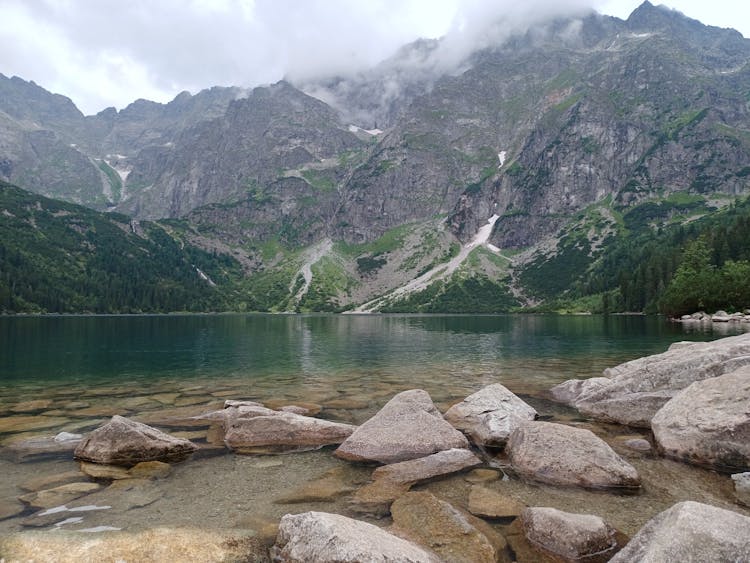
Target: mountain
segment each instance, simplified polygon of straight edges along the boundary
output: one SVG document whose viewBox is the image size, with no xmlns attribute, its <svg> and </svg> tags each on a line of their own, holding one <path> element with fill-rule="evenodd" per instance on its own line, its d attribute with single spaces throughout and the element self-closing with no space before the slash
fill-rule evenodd
<svg viewBox="0 0 750 563">
<path fill-rule="evenodd" d="M 735 31 L 709 27 L 674 11 L 645 2 L 625 21 L 592 13 L 580 18 L 555 20 L 522 31 L 449 67 L 440 61 L 446 47 L 441 41 L 417 41 L 368 72 L 297 84 L 285 82 L 253 89 L 211 88 L 193 96 L 184 92 L 167 105 L 140 100 L 121 110 L 83 117 L 68 100 L 20 79 L 0 77 L 0 177 L 46 195 L 151 220 L 176 219 L 184 239 L 205 250 L 241 256 L 246 307 L 263 310 L 355 310 L 492 311 L 582 297 L 587 292 L 614 299 L 622 284 L 609 277 L 597 286 L 585 283 L 614 249 L 717 212 L 750 193 L 750 42 Z"/>
</svg>

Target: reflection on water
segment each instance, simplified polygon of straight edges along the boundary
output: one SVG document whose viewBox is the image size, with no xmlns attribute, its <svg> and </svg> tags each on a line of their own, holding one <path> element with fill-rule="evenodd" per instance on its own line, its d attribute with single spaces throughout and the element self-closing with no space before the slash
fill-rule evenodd
<svg viewBox="0 0 750 563">
<path fill-rule="evenodd" d="M 172 427 L 163 421 L 220 408 L 225 398 L 283 402 L 307 401 L 321 405 L 323 418 L 361 424 L 398 391 L 418 387 L 427 390 L 441 409 L 488 384 L 499 381 L 524 397 L 547 419 L 579 424 L 579 414 L 549 401 L 545 393 L 552 385 L 569 378 L 599 375 L 603 369 L 629 359 L 665 350 L 672 341 L 711 339 L 749 329 L 748 324 L 683 326 L 652 317 L 542 316 L 387 316 L 194 315 L 178 316 L 0 318 L 0 473 L 0 510 L 17 505 L 19 486 L 34 476 L 54 475 L 77 469 L 69 454 L 39 461 L 16 448 L 23 440 L 66 432 L 86 432 L 114 414 L 135 417 L 207 445 L 211 438 L 206 426 Z M 282 464 L 258 456 L 240 457 L 229 454 L 198 458 L 176 466 L 171 476 L 142 492 L 102 490 L 77 501 L 86 505 L 107 505 L 112 509 L 86 512 L 82 522 L 68 524 L 70 529 L 99 526 L 133 529 L 163 525 L 198 525 L 207 527 L 256 526 L 287 513 L 313 509 L 349 513 L 346 499 L 288 506 L 273 501 L 329 469 L 340 466 L 360 483 L 371 470 L 340 462 L 324 451 L 284 456 Z M 642 495 L 625 497 L 528 485 L 515 480 L 495 483 L 528 504 L 543 504 L 574 511 L 597 511 L 630 534 L 655 513 L 686 497 L 728 506 L 732 487 L 724 476 L 622 450 L 620 438 L 632 432 L 622 427 L 589 425 L 639 468 L 646 484 Z M 435 491 L 465 506 L 468 484 L 459 476 L 428 485 Z M 21 516 L 0 521 L 0 532 L 19 530 L 30 509 Z M 250 524 L 248 511 L 257 518 Z"/>
</svg>

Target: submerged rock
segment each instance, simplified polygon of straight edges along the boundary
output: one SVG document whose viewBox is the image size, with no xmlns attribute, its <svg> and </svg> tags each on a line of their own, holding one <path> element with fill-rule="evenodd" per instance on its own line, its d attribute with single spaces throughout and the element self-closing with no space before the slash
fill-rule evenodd
<svg viewBox="0 0 750 563">
<path fill-rule="evenodd" d="M 482 461 L 470 451 L 463 449 L 451 449 L 421 458 L 383 466 L 376 469 L 373 473 L 373 482 L 358 490 L 352 500 L 354 510 L 377 514 L 387 514 L 391 503 L 397 498 L 407 492 L 415 483 L 458 472 L 480 465 Z"/>
<path fill-rule="evenodd" d="M 92 432 L 75 450 L 75 457 L 80 460 L 113 465 L 134 465 L 143 461 L 179 461 L 186 458 L 198 448 L 190 441 L 174 437 L 144 424 L 119 416 L 114 416 L 110 422 Z"/>
<path fill-rule="evenodd" d="M 750 333 L 709 342 L 698 342 L 673 348 L 663 353 L 633 360 L 605 370 L 603 378 L 567 381 L 553 388 L 552 393 L 555 398 L 579 409 L 582 413 L 597 419 L 636 426 L 649 427 L 651 420 L 658 410 L 678 392 L 692 383 L 730 373 L 750 363 Z"/>
<path fill-rule="evenodd" d="M 527 423 L 515 430 L 511 435 L 506 448 L 513 470 L 522 476 L 548 484 L 592 488 L 640 488 L 640 478 L 636 470 L 618 455 L 602 440 L 588 430 L 575 428 L 560 424 L 536 421 Z"/>
<path fill-rule="evenodd" d="M 658 447 L 666 456 L 691 463 L 726 471 L 742 471 L 750 469 L 750 365 L 728 374 L 693 383 L 667 403 L 652 419 L 652 428 Z"/>
<path fill-rule="evenodd" d="M 442 560 L 454 563 L 492 563 L 509 560 L 504 552 L 506 545 L 505 540 L 497 534 L 485 523 L 474 517 L 459 510 L 449 503 L 438 498 L 426 491 L 410 492 L 396 500 L 393 504 L 391 511 L 395 528 L 397 532 L 430 549 L 438 555 Z"/>
<path fill-rule="evenodd" d="M 3 520 L 17 516 L 24 512 L 26 507 L 22 504 L 13 500 L 7 499 L 2 499 L 0 502 L 0 520 Z"/>
<path fill-rule="evenodd" d="M 330 501 L 350 493 L 356 490 L 357 486 L 352 483 L 344 467 L 336 467 L 326 472 L 317 478 L 303 484 L 292 491 L 273 501 L 278 504 L 292 504 L 296 503 Z"/>
<path fill-rule="evenodd" d="M 351 461 L 376 461 L 382 463 L 393 463 L 426 456 L 444 450 L 455 448 L 468 448 L 468 442 L 463 434 L 446 422 L 425 391 L 416 389 L 397 394 L 377 413 L 362 425 L 349 437 L 341 445 L 334 453 L 337 457 Z"/>
<path fill-rule="evenodd" d="M 371 524 L 359 521 L 339 515 L 320 512 L 308 512 L 296 515 L 288 514 L 282 517 L 276 542 L 273 550 L 274 560 L 285 562 L 335 561 L 340 563 L 371 562 L 438 563 L 439 558 L 413 543 L 395 536 Z"/>
<path fill-rule="evenodd" d="M 487 518 L 514 518 L 522 513 L 525 507 L 523 503 L 516 499 L 492 489 L 477 485 L 473 485 L 469 493 L 468 508 L 469 512 L 476 516 Z"/>
<path fill-rule="evenodd" d="M 498 383 L 486 387 L 479 391 L 467 397 L 461 402 L 451 407 L 444 415 L 445 420 L 455 427 L 463 432 L 477 445 L 500 447 L 504 446 L 511 432 L 520 424 L 525 421 L 534 420 L 538 412 L 502 385 Z"/>
<path fill-rule="evenodd" d="M 225 440 L 226 446 L 238 453 L 279 453 L 289 451 L 302 451 L 316 449 L 326 445 L 339 444 L 355 431 L 355 426 L 300 415 L 288 412 L 274 411 L 260 407 L 239 407 L 237 415 L 228 419 Z"/>
<path fill-rule="evenodd" d="M 167 561 L 171 562 L 200 561 L 205 563 L 235 561 L 269 561 L 265 547 L 245 531 L 212 531 L 194 528 L 157 528 L 139 532 L 102 532 L 97 534 L 65 531 L 45 532 L 23 532 L 0 538 L 0 552 L 7 561 L 54 561 L 58 563 L 78 563 L 82 561 Z"/>
<path fill-rule="evenodd" d="M 635 561 L 647 563 L 731 562 L 750 561 L 750 518 L 731 511 L 696 502 L 686 501 L 677 504 L 659 514 L 647 522 L 622 550 L 609 563 L 630 563 Z"/>
<path fill-rule="evenodd" d="M 584 561 L 592 563 L 602 563 L 609 560 L 621 546 L 618 545 L 616 530 L 599 517 L 594 515 L 570 513 L 547 507 L 530 507 L 521 512 L 521 521 L 526 538 L 531 544 L 545 552 L 569 562 Z"/>
<path fill-rule="evenodd" d="M 100 490 L 102 486 L 96 483 L 77 482 L 63 485 L 50 489 L 43 490 L 26 494 L 19 497 L 20 501 L 35 508 L 49 508 L 66 504 L 71 501 Z"/>
</svg>

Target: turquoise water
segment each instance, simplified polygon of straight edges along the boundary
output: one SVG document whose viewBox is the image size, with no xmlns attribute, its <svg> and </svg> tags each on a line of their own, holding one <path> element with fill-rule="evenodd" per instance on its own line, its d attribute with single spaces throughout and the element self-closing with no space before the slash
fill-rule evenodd
<svg viewBox="0 0 750 563">
<path fill-rule="evenodd" d="M 719 336 L 708 332 L 686 333 L 681 326 L 656 317 L 628 316 L 555 316 L 533 315 L 479 316 L 372 316 L 194 315 L 174 316 L 0 317 L 0 383 L 84 381 L 89 383 L 146 378 L 153 381 L 163 377 L 206 378 L 242 375 L 251 378 L 278 375 L 314 375 L 371 369 L 392 372 L 430 366 L 491 365 L 501 369 L 504 362 L 570 360 L 574 362 L 570 369 L 579 369 L 581 359 L 589 359 L 596 367 L 663 350 L 672 342 L 684 339 L 710 339 Z"/>
<path fill-rule="evenodd" d="M 333 458 L 330 449 L 280 456 L 239 456 L 227 451 L 207 424 L 196 424 L 190 417 L 221 408 L 225 399 L 254 399 L 274 408 L 286 404 L 314 403 L 323 419 L 362 424 L 399 391 L 416 387 L 427 390 L 442 413 L 455 402 L 491 383 L 500 382 L 534 406 L 544 419 L 591 428 L 637 468 L 645 483 L 641 495 L 623 496 L 534 485 L 514 479 L 489 484 L 531 506 L 553 506 L 567 511 L 597 513 L 628 534 L 634 532 L 650 517 L 678 501 L 692 499 L 732 508 L 730 478 L 621 447 L 624 439 L 649 433 L 583 420 L 577 412 L 549 400 L 548 388 L 568 378 L 600 375 L 603 369 L 628 360 L 665 350 L 673 341 L 708 340 L 750 329 L 748 324 L 684 327 L 656 317 L 517 315 L 494 316 L 322 315 L 177 315 L 167 316 L 0 317 L 0 493 L 0 536 L 32 527 L 78 530 L 101 526 L 130 530 L 162 526 L 189 526 L 262 530 L 286 513 L 320 510 L 362 517 L 350 512 L 347 495 L 326 501 L 285 504 L 279 499 L 331 469 L 341 471 L 346 484 L 366 482 L 373 468 L 353 465 Z M 71 450 L 41 455 L 27 444 L 65 432 L 85 434 L 118 413 L 195 441 L 202 448 L 199 456 L 174 466 L 169 478 L 147 483 L 136 494 L 104 482 L 101 490 L 75 499 L 54 500 L 50 504 L 111 507 L 84 513 L 80 522 L 35 524 L 35 507 L 25 505 L 29 480 L 79 471 Z M 461 475 L 430 483 L 427 488 L 461 506 L 466 506 L 470 486 Z"/>
</svg>

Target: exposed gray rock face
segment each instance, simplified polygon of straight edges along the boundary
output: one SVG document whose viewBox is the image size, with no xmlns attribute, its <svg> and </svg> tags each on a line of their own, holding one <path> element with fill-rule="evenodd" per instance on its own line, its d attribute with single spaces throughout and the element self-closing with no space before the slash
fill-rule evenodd
<svg viewBox="0 0 750 563">
<path fill-rule="evenodd" d="M 504 446 L 511 432 L 522 422 L 536 419 L 537 414 L 535 410 L 501 384 L 497 383 L 489 386 L 467 397 L 461 402 L 451 407 L 444 415 L 445 419 L 456 428 L 462 431 L 475 443 L 479 445 L 500 447 Z"/>
<path fill-rule="evenodd" d="M 103 464 L 131 466 L 143 461 L 181 461 L 198 449 L 191 441 L 177 438 L 144 424 L 116 415 L 110 422 L 93 431 L 77 447 L 74 454 L 77 459 Z"/>
<path fill-rule="evenodd" d="M 750 507 L 750 472 L 746 472 L 742 473 L 731 475 L 734 484 L 735 498 L 741 504 Z"/>
<path fill-rule="evenodd" d="M 276 542 L 272 552 L 276 560 L 286 562 L 311 562 L 315 561 L 360 562 L 384 563 L 397 561 L 407 563 L 436 563 L 440 560 L 432 554 L 410 542 L 397 537 L 371 524 L 351 519 L 341 515 L 318 512 L 309 512 L 295 515 L 289 514 L 282 517 Z"/>
<path fill-rule="evenodd" d="M 531 507 L 525 509 L 521 514 L 522 525 L 527 539 L 534 545 L 566 561 L 608 561 L 618 548 L 616 530 L 599 517 L 594 515 L 569 513 L 548 507 Z"/>
<path fill-rule="evenodd" d="M 700 503 L 689 501 L 676 504 L 648 521 L 621 551 L 609 563 L 701 563 L 709 561 L 737 562 L 750 560 L 750 518 L 731 511 Z"/>
<path fill-rule="evenodd" d="M 227 446 L 238 453 L 277 453 L 289 451 L 302 451 L 319 448 L 326 445 L 339 444 L 355 431 L 355 426 L 309 417 L 288 412 L 273 411 L 263 407 L 241 406 L 237 408 L 238 414 L 228 418 L 224 442 Z"/>
<path fill-rule="evenodd" d="M 660 354 L 640 358 L 605 370 L 605 378 L 595 378 L 588 380 L 573 380 L 560 384 L 551 390 L 555 397 L 577 408 L 583 413 L 597 419 L 638 426 L 649 427 L 654 414 L 671 399 L 674 394 L 694 382 L 716 377 L 734 371 L 743 366 L 750 365 L 750 333 L 709 342 L 700 342 L 672 349 Z"/>
<path fill-rule="evenodd" d="M 659 448 L 666 456 L 692 463 L 707 466 L 726 471 L 744 471 L 750 469 L 750 365 L 728 374 L 695 382 L 679 393 L 655 414 L 652 421 L 652 429 Z"/>
<path fill-rule="evenodd" d="M 513 431 L 506 446 L 513 470 L 522 476 L 534 480 L 555 485 L 576 486 L 587 488 L 640 488 L 640 478 L 636 470 L 618 455 L 602 440 L 589 431 L 559 424 L 535 421 L 526 423 Z"/>
<path fill-rule="evenodd" d="M 444 450 L 455 448 L 468 448 L 468 442 L 462 433 L 458 431 L 445 421 L 426 391 L 416 389 L 402 392 L 393 397 L 381 410 L 355 430 L 334 453 L 337 457 L 352 461 L 375 461 L 388 464 L 426 456 Z"/>
<path fill-rule="evenodd" d="M 397 498 L 405 493 L 416 483 L 437 477 L 459 472 L 482 464 L 481 460 L 470 451 L 466 449 L 450 449 L 420 458 L 379 467 L 372 473 L 373 482 L 359 489 L 352 499 L 355 509 L 361 512 L 387 514 L 390 504 Z"/>
</svg>

